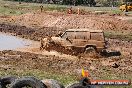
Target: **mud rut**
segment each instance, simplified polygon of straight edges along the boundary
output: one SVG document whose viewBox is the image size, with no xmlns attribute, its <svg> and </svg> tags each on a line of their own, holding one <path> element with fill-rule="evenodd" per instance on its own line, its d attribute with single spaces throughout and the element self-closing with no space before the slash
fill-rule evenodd
<svg viewBox="0 0 132 88">
<path fill-rule="evenodd" d="M 1 51 L 0 54 L 0 60 L 1 60 L 0 64 L 2 65 L 0 68 L 0 69 L 9 70 L 29 69 L 38 69 L 44 71 L 51 70 L 54 72 L 64 73 L 71 74 L 71 71 L 76 74 L 77 74 L 78 69 L 85 68 L 89 68 L 93 75 L 93 76 L 102 78 L 105 75 L 109 75 L 105 72 L 112 74 L 117 75 L 117 77 L 124 77 L 121 75 L 125 75 L 127 77 L 131 76 L 132 70 L 131 68 L 132 64 L 132 52 L 131 45 L 132 47 L 132 42 L 117 40 L 110 40 L 111 46 L 112 46 L 111 49 L 114 49 L 115 47 L 120 49 L 120 51 L 125 52 L 121 57 L 117 57 L 101 58 L 90 58 L 92 59 L 86 58 L 76 58 L 73 60 L 69 59 L 73 57 L 62 57 L 51 55 L 40 55 L 31 53 L 14 51 Z M 48 31 L 48 35 L 54 35 L 58 34 L 58 31 L 65 31 L 65 29 L 56 28 L 52 27 L 46 27 L 38 29 L 30 28 L 28 28 L 24 26 L 14 25 L 4 24 L 0 24 L 0 31 L 3 32 L 7 33 L 11 33 L 14 35 L 25 38 L 38 41 L 42 38 L 40 37 L 44 37 L 47 35 L 47 31 Z M 118 63 L 120 64 L 119 68 L 112 68 L 111 65 L 113 63 Z M 2 67 L 7 65 L 8 63 L 9 67 Z M 107 62 L 109 64 L 106 64 Z M 104 62 L 105 64 L 103 64 Z M 10 66 L 11 64 L 11 68 Z M 26 68 L 23 68 L 24 67 Z"/>
</svg>

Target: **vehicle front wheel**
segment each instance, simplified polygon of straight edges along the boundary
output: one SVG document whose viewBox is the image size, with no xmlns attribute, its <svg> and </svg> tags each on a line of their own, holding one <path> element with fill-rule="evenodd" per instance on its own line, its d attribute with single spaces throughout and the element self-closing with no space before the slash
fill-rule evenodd
<svg viewBox="0 0 132 88">
<path fill-rule="evenodd" d="M 96 48 L 95 48 L 91 46 L 86 48 L 85 49 L 84 54 L 87 56 L 92 57 L 96 57 L 98 54 Z"/>
</svg>

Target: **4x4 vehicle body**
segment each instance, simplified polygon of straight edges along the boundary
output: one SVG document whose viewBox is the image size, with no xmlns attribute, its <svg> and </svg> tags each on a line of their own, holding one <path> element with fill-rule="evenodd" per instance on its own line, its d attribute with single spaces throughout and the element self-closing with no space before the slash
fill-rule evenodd
<svg viewBox="0 0 132 88">
<path fill-rule="evenodd" d="M 65 31 L 61 36 L 57 37 L 51 37 L 51 41 L 56 43 L 57 44 L 58 44 L 67 48 L 73 48 L 71 47 L 83 49 L 84 51 L 88 48 L 90 47 L 94 48 L 97 52 L 101 52 L 103 50 L 107 48 L 107 45 L 105 40 L 104 33 L 102 30 L 98 30 L 82 29 L 69 29 Z M 45 38 L 44 40 L 46 40 Z"/>
</svg>

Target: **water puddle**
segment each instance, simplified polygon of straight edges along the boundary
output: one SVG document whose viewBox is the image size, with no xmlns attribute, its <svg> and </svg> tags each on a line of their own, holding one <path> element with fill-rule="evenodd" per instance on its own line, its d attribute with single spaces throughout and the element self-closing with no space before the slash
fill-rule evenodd
<svg viewBox="0 0 132 88">
<path fill-rule="evenodd" d="M 0 50 L 14 50 L 18 48 L 23 48 L 21 47 L 29 46 L 32 42 L 29 40 L 24 39 L 16 37 L 17 36 L 14 36 L 6 34 L 0 33 Z"/>
</svg>

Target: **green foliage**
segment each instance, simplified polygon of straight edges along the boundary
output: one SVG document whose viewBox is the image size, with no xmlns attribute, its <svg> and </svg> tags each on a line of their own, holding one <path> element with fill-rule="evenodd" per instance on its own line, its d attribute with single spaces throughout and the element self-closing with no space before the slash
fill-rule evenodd
<svg viewBox="0 0 132 88">
<path fill-rule="evenodd" d="M 17 10 L 11 9 L 4 7 L 0 7 L 0 14 L 9 15 L 19 15 L 24 13 L 22 12 Z"/>
<path fill-rule="evenodd" d="M 60 11 L 64 11 L 68 8 L 65 7 L 57 6 L 46 6 L 48 7 L 44 7 L 44 10 L 52 11 L 55 10 L 62 12 Z"/>
<path fill-rule="evenodd" d="M 122 14 L 122 11 L 120 10 L 113 10 L 109 13 L 111 14 L 120 15 Z"/>
<path fill-rule="evenodd" d="M 72 82 L 75 82 L 76 80 L 76 76 L 72 75 L 66 75 L 57 73 L 47 72 L 42 71 L 35 69 L 37 70 L 33 69 L 35 70 L 19 70 L 21 71 L 13 70 L 0 70 L 0 76 L 4 76 L 11 75 L 20 77 L 27 76 L 33 76 L 38 78 L 42 80 L 45 79 L 52 79 L 57 80 L 63 84 L 66 85 Z"/>
</svg>

